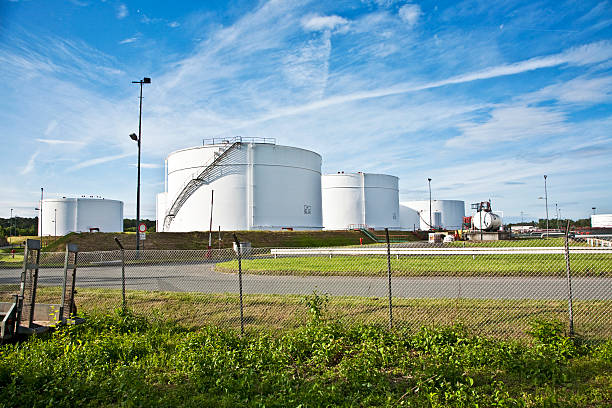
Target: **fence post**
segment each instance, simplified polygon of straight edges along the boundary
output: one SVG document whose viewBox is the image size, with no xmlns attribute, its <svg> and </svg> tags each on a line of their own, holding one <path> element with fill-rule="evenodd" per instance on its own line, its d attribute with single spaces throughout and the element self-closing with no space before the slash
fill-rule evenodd
<svg viewBox="0 0 612 408">
<path fill-rule="evenodd" d="M 570 336 L 574 336 L 573 313 L 573 301 L 572 297 L 571 274 L 570 264 L 569 245 L 569 236 L 570 222 L 568 219 L 567 223 L 565 237 L 565 250 L 566 270 L 568 289 L 568 302 L 569 322 L 569 326 Z"/>
<path fill-rule="evenodd" d="M 388 290 L 389 312 L 389 329 L 392 329 L 393 325 L 392 301 L 392 288 L 391 267 L 391 263 L 390 244 L 389 233 L 388 228 L 385 228 L 386 241 L 387 245 L 387 249 L 388 283 Z"/>
<path fill-rule="evenodd" d="M 119 246 L 121 254 L 122 277 L 122 305 L 123 311 L 125 311 L 127 307 L 126 300 L 125 279 L 125 259 L 124 248 L 123 246 L 117 237 L 114 237 L 115 243 Z"/>
<path fill-rule="evenodd" d="M 241 331 L 241 335 L 244 335 L 244 326 L 243 303 L 243 299 L 242 280 L 241 257 L 241 246 L 239 240 L 234 232 L 233 237 L 237 247 L 238 263 L 238 268 L 239 286 L 240 308 L 240 317 Z"/>
</svg>

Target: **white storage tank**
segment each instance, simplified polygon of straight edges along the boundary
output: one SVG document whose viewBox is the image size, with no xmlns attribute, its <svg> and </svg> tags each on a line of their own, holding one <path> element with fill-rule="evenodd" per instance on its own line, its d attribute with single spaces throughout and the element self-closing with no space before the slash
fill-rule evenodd
<svg viewBox="0 0 612 408">
<path fill-rule="evenodd" d="M 404 231 L 414 231 L 420 229 L 420 220 L 419 213 L 413 209 L 409 207 L 404 204 L 400 203 L 399 205 L 400 223 L 400 229 Z"/>
<path fill-rule="evenodd" d="M 591 227 L 594 228 L 612 228 L 612 214 L 595 214 L 591 215 Z"/>
<path fill-rule="evenodd" d="M 322 228 L 321 200 L 321 156 L 315 152 L 294 147 L 265 143 L 249 142 L 239 138 L 176 151 L 167 156 L 166 192 L 157 195 L 157 221 L 158 231 L 184 232 L 191 231 L 206 231 L 210 227 L 211 201 L 214 195 L 212 221 L 213 229 L 232 230 L 316 230 Z M 183 188 L 190 183 L 193 188 L 187 192 Z"/>
<path fill-rule="evenodd" d="M 380 229 L 384 228 L 399 229 L 400 225 L 399 218 L 399 200 L 398 177 L 383 174 L 357 173 L 344 173 L 323 175 L 321 181 L 322 191 L 323 225 L 326 230 L 337 230 L 361 227 Z"/>
<path fill-rule="evenodd" d="M 472 223 L 475 229 L 479 230 L 490 231 L 495 231 L 499 229 L 502 224 L 502 220 L 500 216 L 491 212 L 483 211 L 477 211 L 472 217 Z"/>
<path fill-rule="evenodd" d="M 39 234 L 47 236 L 62 236 L 72 232 L 88 232 L 92 231 L 105 232 L 123 232 L 123 201 L 113 200 L 101 198 L 91 198 L 82 197 L 80 198 L 54 198 L 44 199 L 42 203 L 42 231 L 40 219 L 38 225 Z"/>
<path fill-rule="evenodd" d="M 458 200 L 431 200 L 431 222 L 434 228 L 440 229 L 455 230 L 461 229 L 463 224 L 463 218 L 465 215 L 465 205 L 464 201 Z M 419 200 L 415 201 L 402 202 L 401 205 L 409 208 L 417 212 L 419 219 L 419 229 L 424 230 L 430 230 L 430 200 Z M 403 220 L 401 225 L 404 225 Z"/>
</svg>

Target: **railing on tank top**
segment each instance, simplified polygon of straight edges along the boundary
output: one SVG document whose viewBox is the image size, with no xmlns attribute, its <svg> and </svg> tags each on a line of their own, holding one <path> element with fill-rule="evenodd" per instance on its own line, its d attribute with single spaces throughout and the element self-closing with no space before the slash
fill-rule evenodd
<svg viewBox="0 0 612 408">
<path fill-rule="evenodd" d="M 231 144 L 239 142 L 240 143 L 257 143 L 276 144 L 276 138 L 253 137 L 249 137 L 235 136 L 230 138 L 224 137 L 226 138 L 207 138 L 203 139 L 203 145 L 227 144 Z"/>
</svg>

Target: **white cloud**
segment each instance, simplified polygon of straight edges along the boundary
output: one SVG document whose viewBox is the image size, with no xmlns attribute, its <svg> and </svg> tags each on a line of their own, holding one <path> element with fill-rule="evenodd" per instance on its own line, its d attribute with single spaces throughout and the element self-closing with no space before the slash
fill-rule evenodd
<svg viewBox="0 0 612 408">
<path fill-rule="evenodd" d="M 35 165 L 35 161 L 40 152 L 36 151 L 30 158 L 25 166 L 20 173 L 22 174 L 20 175 L 25 175 L 31 173 L 34 169 Z"/>
<path fill-rule="evenodd" d="M 84 142 L 67 140 L 55 139 L 45 139 L 37 138 L 36 141 L 39 142 L 51 145 L 57 145 L 68 144 L 79 145 L 84 144 Z"/>
<path fill-rule="evenodd" d="M 127 6 L 124 4 L 119 4 L 119 6 L 117 8 L 117 12 L 116 17 L 119 19 L 123 19 L 128 16 L 129 12 Z"/>
<path fill-rule="evenodd" d="M 169 22 L 167 25 L 172 28 L 176 28 L 180 26 L 180 23 L 179 23 L 175 21 L 171 21 L 173 22 Z"/>
<path fill-rule="evenodd" d="M 412 27 L 416 25 L 419 19 L 422 14 L 422 11 L 419 5 L 415 4 L 406 4 L 400 8 L 398 13 L 401 19 L 406 22 L 409 27 Z"/>
<path fill-rule="evenodd" d="M 523 96 L 519 99 L 534 103 L 549 100 L 554 100 L 564 104 L 592 104 L 608 102 L 612 100 L 612 76 L 594 78 L 580 77 L 567 81 L 554 84 L 532 93 Z"/>
<path fill-rule="evenodd" d="M 490 114 L 490 118 L 483 122 L 468 122 L 457 125 L 463 135 L 448 140 L 445 144 L 448 148 L 463 147 L 468 148 L 472 151 L 485 149 L 496 143 L 515 142 L 524 139 L 540 138 L 551 135 L 557 135 L 566 131 L 565 117 L 563 113 L 540 107 L 531 107 L 518 105 L 494 109 Z"/>
<path fill-rule="evenodd" d="M 137 41 L 138 37 L 129 37 L 119 42 L 119 44 L 126 44 L 133 43 L 133 42 Z"/>
<path fill-rule="evenodd" d="M 50 121 L 44 133 L 45 136 L 49 136 L 55 129 L 57 127 L 58 123 L 56 120 L 51 120 L 53 121 Z"/>
<path fill-rule="evenodd" d="M 312 16 L 309 16 L 302 19 L 302 27 L 308 31 L 313 31 L 332 30 L 338 27 L 348 24 L 348 20 L 342 17 L 336 15 L 326 16 L 321 16 L 316 15 Z"/>
<path fill-rule="evenodd" d="M 68 171 L 72 171 L 104 163 L 124 158 L 135 155 L 133 153 L 123 153 L 125 154 L 114 155 L 101 157 L 84 161 L 77 164 L 69 168 Z"/>
</svg>

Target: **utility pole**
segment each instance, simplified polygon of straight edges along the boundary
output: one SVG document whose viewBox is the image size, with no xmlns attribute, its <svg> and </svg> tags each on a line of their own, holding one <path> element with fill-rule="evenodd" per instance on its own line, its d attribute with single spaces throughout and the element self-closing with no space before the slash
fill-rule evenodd
<svg viewBox="0 0 612 408">
<path fill-rule="evenodd" d="M 43 210 L 43 194 L 44 190 L 42 186 L 41 188 L 41 192 L 40 211 L 40 220 L 39 218 L 40 224 L 40 229 L 39 233 L 41 238 L 41 243 L 42 245 L 43 229 L 43 223 L 42 225 L 43 217 L 42 218 Z"/>
<path fill-rule="evenodd" d="M 13 208 L 10 209 L 11 214 L 9 222 L 9 238 L 12 237 L 12 233 L 13 215 Z"/>
<path fill-rule="evenodd" d="M 548 210 L 547 191 L 547 175 L 544 175 L 545 196 L 546 216 L 546 236 L 548 239 L 549 235 L 549 231 L 548 233 L 549 225 L 549 217 Z"/>
<path fill-rule="evenodd" d="M 429 194 L 429 228 L 430 230 L 433 229 L 432 220 L 432 206 L 431 187 L 431 183 L 432 179 L 430 178 L 428 178 Z"/>
</svg>

